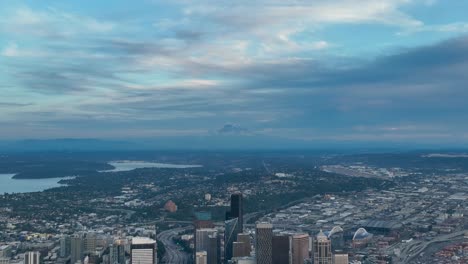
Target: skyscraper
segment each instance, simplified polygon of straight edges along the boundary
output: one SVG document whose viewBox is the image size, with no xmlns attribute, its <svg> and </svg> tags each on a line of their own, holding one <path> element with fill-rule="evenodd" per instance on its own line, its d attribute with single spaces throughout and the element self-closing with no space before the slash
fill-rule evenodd
<svg viewBox="0 0 468 264">
<path fill-rule="evenodd" d="M 224 248 L 225 262 L 228 262 L 233 256 L 233 244 L 237 237 L 237 236 L 240 232 L 238 224 L 238 218 L 236 218 L 225 221 L 224 245 Z"/>
<path fill-rule="evenodd" d="M 110 264 L 125 264 L 125 244 L 123 240 L 116 240 L 109 248 L 109 260 Z"/>
<path fill-rule="evenodd" d="M 233 254 L 233 244 L 236 240 L 238 234 L 243 232 L 243 196 L 241 193 L 231 194 L 230 201 L 230 211 L 226 212 L 225 233 L 225 260 L 226 262 L 232 258 Z"/>
<path fill-rule="evenodd" d="M 241 233 L 237 235 L 237 242 L 241 242 L 243 247 L 243 250 L 242 250 L 246 256 L 250 256 L 251 254 L 251 246 L 250 235 L 247 233 Z"/>
<path fill-rule="evenodd" d="M 219 264 L 221 260 L 221 249 L 220 238 L 218 233 L 214 234 L 209 236 L 209 244 L 207 252 L 207 263 L 210 264 Z"/>
<path fill-rule="evenodd" d="M 342 228 L 338 226 L 335 226 L 330 232 L 328 235 L 328 237 L 331 242 L 332 253 L 333 252 L 340 251 L 344 249 L 345 245 L 344 238 L 344 233 Z"/>
<path fill-rule="evenodd" d="M 196 229 L 195 232 L 195 252 L 206 252 L 207 256 L 207 260 L 211 260 L 211 254 L 215 254 L 218 255 L 216 251 L 212 251 L 214 250 L 209 247 L 214 245 L 211 237 L 217 237 L 218 235 L 218 230 L 213 228 L 203 228 L 201 229 Z"/>
<path fill-rule="evenodd" d="M 305 260 L 309 259 L 309 235 L 307 234 L 296 234 L 292 236 L 291 241 L 291 259 L 292 264 L 303 264 Z"/>
<path fill-rule="evenodd" d="M 246 257 L 250 256 L 250 252 L 248 252 L 246 251 L 246 247 L 244 242 L 240 242 L 236 241 L 233 244 L 233 258 Z"/>
<path fill-rule="evenodd" d="M 272 238 L 272 263 L 275 264 L 288 264 L 290 261 L 290 236 L 288 235 L 274 235 Z"/>
<path fill-rule="evenodd" d="M 60 239 L 60 257 L 65 258 L 69 256 L 71 252 L 71 241 L 70 236 L 67 235 L 63 235 Z"/>
<path fill-rule="evenodd" d="M 131 264 L 157 264 L 156 241 L 149 238 L 143 237 L 137 237 L 132 239 L 131 248 Z"/>
<path fill-rule="evenodd" d="M 256 226 L 256 244 L 257 264 L 272 264 L 272 246 L 273 228 L 272 224 L 266 223 L 258 223 Z"/>
<path fill-rule="evenodd" d="M 90 232 L 91 233 L 86 233 L 84 239 L 84 251 L 87 253 L 92 253 L 96 251 L 96 246 L 97 240 L 96 233 Z"/>
<path fill-rule="evenodd" d="M 34 252 L 26 252 L 24 255 L 24 264 L 39 264 L 40 262 L 40 252 L 36 252 L 38 251 Z"/>
<path fill-rule="evenodd" d="M 313 242 L 314 264 L 332 264 L 332 259 L 331 242 L 325 234 L 321 231 L 320 231 Z"/>
<path fill-rule="evenodd" d="M 73 264 L 77 262 L 78 261 L 82 261 L 82 259 L 84 255 L 84 241 L 82 236 L 80 235 L 74 235 L 74 236 L 70 238 L 71 248 L 71 263 Z"/>
<path fill-rule="evenodd" d="M 226 220 L 234 219 L 235 218 L 239 218 L 239 228 L 243 233 L 243 197 L 242 193 L 236 193 L 231 195 L 230 202 L 230 211 L 226 213 Z"/>
</svg>

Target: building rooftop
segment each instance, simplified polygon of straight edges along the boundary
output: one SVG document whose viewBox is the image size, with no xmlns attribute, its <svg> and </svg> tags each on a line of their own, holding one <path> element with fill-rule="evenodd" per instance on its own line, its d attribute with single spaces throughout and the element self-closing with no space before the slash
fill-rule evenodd
<svg viewBox="0 0 468 264">
<path fill-rule="evenodd" d="M 152 239 L 145 237 L 134 237 L 132 240 L 132 244 L 135 245 L 149 244 L 153 244 L 157 242 L 156 241 Z"/>
</svg>

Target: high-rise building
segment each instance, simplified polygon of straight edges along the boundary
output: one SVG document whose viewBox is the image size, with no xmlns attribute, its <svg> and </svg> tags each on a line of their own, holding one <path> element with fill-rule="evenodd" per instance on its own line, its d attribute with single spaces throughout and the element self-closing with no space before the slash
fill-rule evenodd
<svg viewBox="0 0 468 264">
<path fill-rule="evenodd" d="M 309 254 L 309 235 L 307 234 L 296 234 L 291 237 L 291 263 L 294 264 L 303 264 L 305 260 L 306 260 L 310 259 Z"/>
<path fill-rule="evenodd" d="M 233 243 L 233 258 L 246 257 L 250 256 L 250 252 L 247 252 L 246 250 L 246 246 L 244 242 L 240 242 L 236 241 L 234 242 Z"/>
<path fill-rule="evenodd" d="M 132 239 L 131 246 L 131 264 L 157 264 L 157 248 L 156 241 L 146 237 L 136 237 Z"/>
<path fill-rule="evenodd" d="M 205 251 L 200 251 L 196 252 L 196 264 L 207 264 L 207 252 Z"/>
<path fill-rule="evenodd" d="M 273 228 L 272 224 L 268 223 L 258 223 L 256 226 L 256 248 L 257 264 L 272 264 L 272 246 Z"/>
<path fill-rule="evenodd" d="M 36 252 L 38 251 L 34 252 L 26 252 L 24 255 L 24 264 L 39 264 L 40 262 L 40 252 Z"/>
<path fill-rule="evenodd" d="M 332 264 L 332 259 L 331 242 L 325 234 L 321 231 L 320 231 L 316 237 L 313 243 L 313 254 L 314 264 Z"/>
<path fill-rule="evenodd" d="M 238 221 L 239 225 L 239 229 L 243 232 L 243 197 L 242 193 L 236 193 L 231 195 L 230 202 L 230 211 L 226 213 L 226 220 L 237 218 L 239 219 Z"/>
<path fill-rule="evenodd" d="M 226 262 L 232 258 L 233 254 L 233 244 L 236 240 L 238 234 L 243 232 L 243 196 L 241 193 L 231 194 L 230 201 L 230 211 L 226 212 L 225 233 L 225 260 Z"/>
<path fill-rule="evenodd" d="M 328 237 L 331 241 L 331 245 L 332 249 L 333 252 L 340 251 L 341 251 L 344 249 L 345 245 L 344 237 L 344 233 L 343 229 L 339 226 L 335 226 L 330 232 L 328 235 Z"/>
<path fill-rule="evenodd" d="M 10 259 L 8 258 L 0 258 L 0 264 L 10 264 Z"/>
<path fill-rule="evenodd" d="M 348 254 L 342 253 L 338 254 L 334 254 L 333 259 L 334 259 L 333 264 L 348 264 L 349 262 L 349 258 Z"/>
<path fill-rule="evenodd" d="M 126 263 L 125 254 L 125 242 L 122 240 L 116 240 L 113 244 L 109 246 L 109 260 L 110 264 L 124 264 Z"/>
<path fill-rule="evenodd" d="M 87 253 L 92 253 L 96 251 L 96 247 L 97 241 L 96 233 L 90 232 L 91 233 L 86 233 L 84 239 L 84 251 Z"/>
<path fill-rule="evenodd" d="M 80 235 L 75 235 L 70 238 L 71 248 L 71 264 L 73 264 L 79 261 L 81 262 L 83 258 L 84 254 L 84 241 L 82 236 Z"/>
<path fill-rule="evenodd" d="M 275 264 L 286 264 L 290 263 L 290 236 L 288 235 L 274 235 L 272 238 L 272 263 Z"/>
<path fill-rule="evenodd" d="M 210 264 L 219 264 L 221 261 L 221 248 L 220 237 L 218 233 L 214 234 L 209 236 L 209 244 L 207 252 L 207 263 Z"/>
<path fill-rule="evenodd" d="M 71 252 L 71 241 L 70 236 L 66 235 L 65 235 L 60 238 L 60 257 L 65 258 L 69 256 Z"/>
<path fill-rule="evenodd" d="M 196 229 L 195 232 L 195 239 L 196 237 L 195 244 L 195 251 L 197 252 L 201 252 L 203 251 L 208 252 L 208 251 L 210 244 L 210 239 L 209 237 L 213 235 L 217 235 L 217 229 L 211 228 L 203 228 L 201 229 Z"/>
<path fill-rule="evenodd" d="M 250 256 L 251 254 L 251 246 L 250 235 L 247 233 L 241 233 L 237 235 L 237 242 L 241 242 L 243 247 L 242 252 L 243 252 L 242 254 L 246 256 Z"/>
<path fill-rule="evenodd" d="M 228 262 L 233 256 L 233 244 L 236 240 L 237 236 L 240 232 L 238 224 L 238 218 L 236 218 L 225 221 L 224 244 L 224 250 L 225 262 Z"/>
</svg>

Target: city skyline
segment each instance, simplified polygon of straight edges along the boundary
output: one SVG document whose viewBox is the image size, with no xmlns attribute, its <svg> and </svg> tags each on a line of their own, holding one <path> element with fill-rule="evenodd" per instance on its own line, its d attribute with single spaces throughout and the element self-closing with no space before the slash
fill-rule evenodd
<svg viewBox="0 0 468 264">
<path fill-rule="evenodd" d="M 258 147 L 270 146 L 275 140 L 280 148 L 295 145 L 307 147 L 345 144 L 362 145 L 468 146 L 468 126 L 461 121 L 468 118 L 466 76 L 468 57 L 468 20 L 464 11 L 468 6 L 466 1 L 408 0 L 360 1 L 350 0 L 324 1 L 235 1 L 169 1 L 93 1 L 67 2 L 51 0 L 38 2 L 18 0 L 0 4 L 0 88 L 2 95 L 0 102 L 0 137 L 5 140 L 72 138 L 91 138 L 117 140 L 134 140 L 151 139 L 167 142 L 168 148 L 178 148 L 198 142 L 215 142 L 213 147 L 234 145 L 249 146 L 251 141 L 262 141 Z"/>
</svg>

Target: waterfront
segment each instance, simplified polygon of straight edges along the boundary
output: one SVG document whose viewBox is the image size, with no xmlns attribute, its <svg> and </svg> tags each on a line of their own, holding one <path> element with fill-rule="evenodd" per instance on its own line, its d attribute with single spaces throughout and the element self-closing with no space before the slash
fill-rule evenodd
<svg viewBox="0 0 468 264">
<path fill-rule="evenodd" d="M 16 174 L 0 174 L 0 194 L 9 193 L 22 193 L 35 192 L 42 191 L 47 189 L 62 186 L 58 182 L 63 178 L 56 178 L 34 179 L 15 179 L 12 177 Z"/>
<path fill-rule="evenodd" d="M 131 161 L 126 160 L 122 161 L 113 161 L 108 163 L 114 167 L 114 168 L 115 169 L 102 171 L 103 172 L 109 172 L 130 171 L 135 169 L 148 168 L 160 168 L 179 169 L 194 168 L 203 167 L 200 165 L 191 165 L 181 164 L 159 163 L 155 162 L 139 161 Z"/>
</svg>

